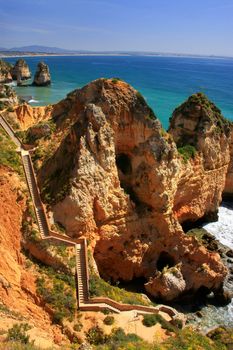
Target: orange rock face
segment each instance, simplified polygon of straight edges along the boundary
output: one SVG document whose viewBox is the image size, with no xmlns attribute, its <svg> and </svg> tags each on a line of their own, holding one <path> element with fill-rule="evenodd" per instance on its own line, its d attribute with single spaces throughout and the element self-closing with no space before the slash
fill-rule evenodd
<svg viewBox="0 0 233 350">
<path fill-rule="evenodd" d="M 1 257 L 0 262 L 0 297 L 1 303 L 21 316 L 27 322 L 34 326 L 39 338 L 41 333 L 46 338 L 53 340 L 53 327 L 55 331 L 57 329 L 51 325 L 50 317 L 40 305 L 40 301 L 36 293 L 35 275 L 25 269 L 25 258 L 21 253 L 21 229 L 23 213 L 25 206 L 24 199 L 17 194 L 20 187 L 20 182 L 17 175 L 5 168 L 0 167 L 0 196 L 1 200 L 0 213 L 0 253 Z M 17 323 L 17 318 L 13 318 L 13 323 Z M 4 317 L 0 316 L 3 323 L 2 328 L 4 324 Z M 50 345 L 54 344 L 51 340 Z M 57 330 L 58 334 L 61 332 Z"/>
<path fill-rule="evenodd" d="M 230 164 L 229 162 L 227 173 L 225 186 L 224 191 L 224 195 L 227 197 L 233 198 L 233 127 L 231 131 L 230 146 Z"/>
<path fill-rule="evenodd" d="M 93 252 L 100 274 L 108 280 L 122 280 L 129 281 L 141 276 L 149 281 L 145 286 L 152 295 L 166 298 L 166 294 L 170 295 L 169 300 L 188 291 L 196 291 L 201 287 L 216 290 L 220 289 L 227 271 L 217 253 L 209 252 L 194 238 L 185 235 L 181 226 L 185 222 L 193 222 L 204 216 L 210 216 L 216 213 L 224 187 L 230 161 L 229 130 L 215 106 L 200 96 L 189 105 L 189 101 L 181 108 L 175 111 L 171 123 L 170 134 L 166 133 L 140 94 L 127 84 L 121 81 L 99 79 L 84 87 L 69 94 L 66 99 L 54 106 L 51 115 L 57 126 L 57 130 L 51 137 L 51 144 L 56 140 L 56 151 L 42 166 L 39 171 L 39 183 L 45 200 L 49 202 L 55 219 L 64 225 L 69 235 L 73 237 L 87 236 L 90 240 Z M 166 266 L 173 267 L 179 263 L 179 274 L 180 286 L 173 297 L 171 292 L 173 283 L 158 277 L 158 273 Z M 176 147 L 182 147 L 189 144 L 195 152 L 184 159 Z M 201 104 L 208 104 L 207 113 Z"/>
<path fill-rule="evenodd" d="M 232 156 L 230 149 L 231 141 L 230 141 L 232 126 L 230 122 L 224 119 L 219 109 L 202 94 L 197 94 L 192 96 L 183 104 L 174 111 L 169 130 L 178 146 L 182 148 L 188 145 L 195 148 L 197 155 L 194 160 L 185 165 L 184 171 L 180 173 L 180 177 L 174 203 L 174 211 L 180 223 L 189 220 L 194 221 L 208 214 L 213 215 L 218 208 L 221 201 L 226 179 L 230 180 Z"/>
<path fill-rule="evenodd" d="M 29 105 L 25 103 L 26 104 L 19 105 L 14 111 L 16 115 L 17 120 L 19 123 L 22 130 L 26 130 L 27 129 L 33 125 L 50 118 L 50 114 L 51 109 L 49 106 L 43 107 L 32 107 Z"/>
</svg>

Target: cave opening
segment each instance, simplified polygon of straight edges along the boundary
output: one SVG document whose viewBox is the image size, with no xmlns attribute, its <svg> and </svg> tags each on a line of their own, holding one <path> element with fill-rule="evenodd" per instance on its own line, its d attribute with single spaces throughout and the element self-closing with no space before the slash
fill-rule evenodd
<svg viewBox="0 0 233 350">
<path fill-rule="evenodd" d="M 146 291 L 144 285 L 147 281 L 146 278 L 142 277 L 135 277 L 130 281 L 125 281 L 119 280 L 117 284 L 117 286 L 121 289 L 123 289 L 129 292 L 137 293 L 141 293 L 146 294 Z"/>
<path fill-rule="evenodd" d="M 190 230 L 197 228 L 202 228 L 204 224 L 206 224 L 210 222 L 214 222 L 218 221 L 218 211 L 213 211 L 215 212 L 209 212 L 204 214 L 202 217 L 195 220 L 186 220 L 180 223 L 184 232 L 186 233 Z"/>
<path fill-rule="evenodd" d="M 121 184 L 124 189 L 125 193 L 127 193 L 129 195 L 130 199 L 130 200 L 134 202 L 137 208 L 141 203 L 141 202 L 138 197 L 134 191 L 132 187 L 128 186 L 126 186 L 123 184 Z"/>
<path fill-rule="evenodd" d="M 161 252 L 157 261 L 157 269 L 160 271 L 162 271 L 167 265 L 169 268 L 174 266 L 175 265 L 175 261 L 173 257 L 168 253 L 164 251 L 162 252 Z"/>
<path fill-rule="evenodd" d="M 118 168 L 124 175 L 130 175 L 132 172 L 132 168 L 131 161 L 129 156 L 123 153 L 122 153 L 118 155 L 117 154 L 116 160 L 116 164 Z"/>
</svg>

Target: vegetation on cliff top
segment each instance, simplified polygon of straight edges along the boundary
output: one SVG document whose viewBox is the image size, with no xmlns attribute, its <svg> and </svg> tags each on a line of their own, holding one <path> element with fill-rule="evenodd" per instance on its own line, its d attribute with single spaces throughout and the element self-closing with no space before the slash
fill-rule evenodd
<svg viewBox="0 0 233 350">
<path fill-rule="evenodd" d="M 202 117 L 206 120 L 212 122 L 215 126 L 217 132 L 228 134 L 231 126 L 232 122 L 226 119 L 222 114 L 220 109 L 212 102 L 208 98 L 204 93 L 200 92 L 192 95 L 183 103 L 174 110 L 173 115 L 174 116 L 179 114 L 183 114 L 183 115 L 188 117 L 191 112 L 196 112 L 198 108 L 202 111 Z M 172 120 L 173 117 L 169 119 Z"/>
<path fill-rule="evenodd" d="M 186 234 L 193 237 L 194 237 L 198 240 L 200 244 L 205 246 L 209 251 L 215 251 L 215 252 L 219 250 L 219 247 L 216 238 L 203 228 L 196 228 L 189 230 Z"/>
<path fill-rule="evenodd" d="M 149 112 L 147 116 L 146 117 L 147 119 L 151 119 L 152 120 L 156 119 L 155 113 L 154 112 L 151 107 L 149 107 L 145 99 L 142 94 L 138 91 L 137 91 L 136 95 L 139 103 L 142 104 L 142 105 L 147 107 Z"/>
<path fill-rule="evenodd" d="M 16 152 L 16 147 L 9 137 L 3 130 L 4 129 L 0 128 L 0 151 L 1 149 L 0 156 L 0 164 L 6 166 L 7 166 L 14 170 L 19 174 L 23 174 L 21 161 L 19 156 Z"/>
</svg>

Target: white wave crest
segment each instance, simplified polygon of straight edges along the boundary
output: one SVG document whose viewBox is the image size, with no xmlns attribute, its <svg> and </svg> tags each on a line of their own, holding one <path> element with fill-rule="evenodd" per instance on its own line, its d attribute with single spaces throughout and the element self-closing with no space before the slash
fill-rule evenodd
<svg viewBox="0 0 233 350">
<path fill-rule="evenodd" d="M 39 103 L 39 101 L 34 99 L 31 99 L 27 102 L 30 103 Z"/>
<path fill-rule="evenodd" d="M 233 249 L 233 210 L 230 206 L 226 205 L 223 204 L 219 209 L 219 218 L 217 222 L 210 223 L 205 225 L 204 226 L 205 229 L 212 234 L 223 244 L 227 246 L 232 249 Z"/>
</svg>

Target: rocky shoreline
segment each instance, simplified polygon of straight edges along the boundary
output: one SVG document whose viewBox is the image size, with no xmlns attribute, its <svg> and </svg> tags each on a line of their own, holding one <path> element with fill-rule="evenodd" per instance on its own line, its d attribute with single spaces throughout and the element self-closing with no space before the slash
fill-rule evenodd
<svg viewBox="0 0 233 350">
<path fill-rule="evenodd" d="M 15 81 L 17 81 L 17 86 L 28 86 L 22 83 L 22 82 L 30 79 L 31 77 L 31 73 L 29 67 L 24 59 L 23 60 L 22 58 L 17 60 L 14 66 L 6 62 L 1 59 L 0 62 L 0 82 L 1 84 L 8 83 Z M 35 73 L 34 79 L 32 84 L 36 86 L 49 86 L 51 83 L 51 76 L 49 71 L 49 67 L 43 62 L 39 62 L 37 67 L 37 71 Z"/>
</svg>

